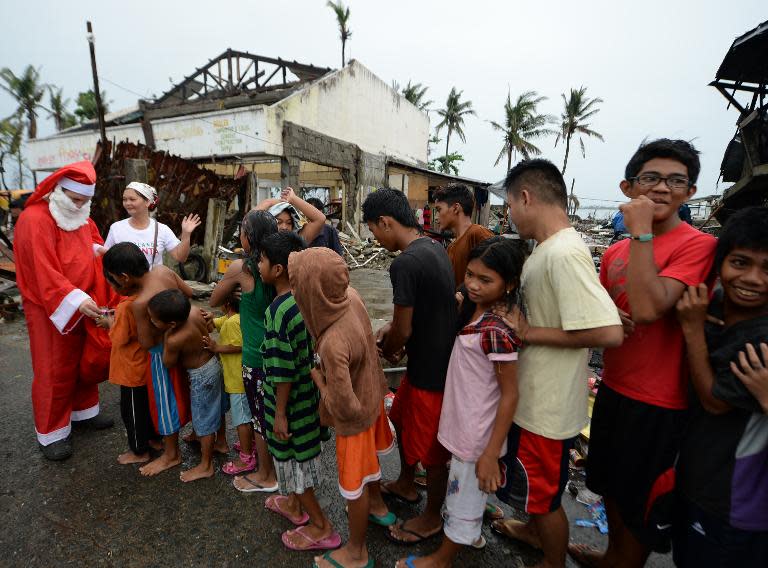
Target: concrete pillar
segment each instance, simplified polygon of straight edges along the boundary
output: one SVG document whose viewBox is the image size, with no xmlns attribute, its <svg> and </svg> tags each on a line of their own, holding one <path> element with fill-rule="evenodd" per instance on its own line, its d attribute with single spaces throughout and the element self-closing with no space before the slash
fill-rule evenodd
<svg viewBox="0 0 768 568">
<path fill-rule="evenodd" d="M 281 157 L 281 188 L 291 187 L 298 191 L 299 185 L 300 164 L 301 160 L 295 157 Z"/>
</svg>

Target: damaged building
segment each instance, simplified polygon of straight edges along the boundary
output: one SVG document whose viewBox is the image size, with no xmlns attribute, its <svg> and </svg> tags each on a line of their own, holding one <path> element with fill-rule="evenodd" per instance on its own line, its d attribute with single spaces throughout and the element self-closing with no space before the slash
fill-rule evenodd
<svg viewBox="0 0 768 568">
<path fill-rule="evenodd" d="M 135 108 L 105 116 L 112 157 L 143 158 L 149 162 L 148 181 L 166 194 L 159 211 L 178 216 L 190 209 L 179 205 L 189 197 L 209 195 L 194 189 L 194 179 L 188 179 L 188 192 L 154 167 L 162 155 L 183 159 L 217 176 L 206 180 L 207 187 L 218 186 L 220 198 L 230 201 L 239 194 L 238 210 L 244 210 L 288 185 L 329 202 L 328 215 L 340 219 L 343 229 L 360 230 L 361 203 L 373 189 L 387 185 L 404 190 L 414 209 L 425 207 L 432 190 L 453 181 L 463 181 L 473 188 L 480 204 L 487 204 L 486 183 L 441 174 L 426 169 L 430 126 L 427 114 L 413 105 L 356 60 L 337 70 L 228 49 L 196 70 L 154 101 L 139 101 Z M 26 156 L 33 171 L 51 171 L 77 159 L 93 159 L 99 138 L 96 122 L 28 142 Z M 114 202 L 122 181 L 117 171 L 111 173 L 114 188 L 109 191 L 108 217 L 121 217 L 120 204 Z M 172 223 L 172 217 L 160 217 Z"/>
</svg>

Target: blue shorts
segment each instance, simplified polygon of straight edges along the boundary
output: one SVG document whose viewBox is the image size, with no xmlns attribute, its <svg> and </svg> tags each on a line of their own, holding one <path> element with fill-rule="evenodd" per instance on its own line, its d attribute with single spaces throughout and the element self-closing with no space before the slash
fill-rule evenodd
<svg viewBox="0 0 768 568">
<path fill-rule="evenodd" d="M 190 385 L 192 420 L 194 431 L 199 436 L 207 436 L 215 433 L 220 427 L 223 407 L 222 370 L 218 358 L 213 357 L 200 368 L 188 370 Z"/>
<path fill-rule="evenodd" d="M 252 420 L 252 416 L 247 397 L 245 393 L 229 393 L 228 395 L 230 406 L 232 425 L 236 427 L 243 424 L 250 423 Z"/>
</svg>

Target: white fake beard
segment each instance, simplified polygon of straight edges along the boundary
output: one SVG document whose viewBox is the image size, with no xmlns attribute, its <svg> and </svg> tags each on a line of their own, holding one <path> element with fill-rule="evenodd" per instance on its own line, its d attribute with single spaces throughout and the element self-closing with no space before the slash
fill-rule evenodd
<svg viewBox="0 0 768 568">
<path fill-rule="evenodd" d="M 91 201 L 89 201 L 79 209 L 70 198 L 65 194 L 60 186 L 57 186 L 49 196 L 49 209 L 51 214 L 59 228 L 65 231 L 71 232 L 87 224 L 91 208 Z"/>
</svg>

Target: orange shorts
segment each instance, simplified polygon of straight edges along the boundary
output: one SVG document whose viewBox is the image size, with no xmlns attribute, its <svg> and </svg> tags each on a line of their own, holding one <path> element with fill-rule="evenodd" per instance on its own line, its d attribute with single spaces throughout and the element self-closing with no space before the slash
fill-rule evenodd
<svg viewBox="0 0 768 568">
<path fill-rule="evenodd" d="M 412 386 L 405 375 L 396 393 L 389 416 L 398 431 L 399 443 L 407 465 L 413 466 L 419 461 L 424 467 L 443 466 L 451 459 L 451 455 L 440 443 L 437 437 L 443 399 L 443 391 L 429 391 Z"/>
<path fill-rule="evenodd" d="M 384 404 L 382 400 L 378 418 L 367 430 L 351 436 L 336 435 L 336 453 L 340 493 L 346 500 L 356 500 L 361 496 L 365 485 L 382 477 L 378 457 L 392 451 L 394 447 L 394 440 L 384 408 Z"/>
</svg>

